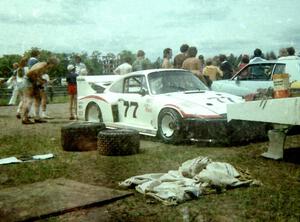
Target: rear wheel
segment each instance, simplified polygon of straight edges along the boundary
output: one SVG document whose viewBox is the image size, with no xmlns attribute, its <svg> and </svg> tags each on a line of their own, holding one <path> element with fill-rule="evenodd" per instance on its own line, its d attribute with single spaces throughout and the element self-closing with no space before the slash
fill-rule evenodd
<svg viewBox="0 0 300 222">
<path fill-rule="evenodd" d="M 166 108 L 160 112 L 158 119 L 158 136 L 166 143 L 176 144 L 181 142 L 183 139 L 183 129 L 182 119 L 178 112 L 172 109 Z"/>
<path fill-rule="evenodd" d="M 90 102 L 92 103 L 89 103 L 86 109 L 85 116 L 85 120 L 91 122 L 103 122 L 102 114 L 100 109 L 98 105 L 94 102 Z"/>
</svg>

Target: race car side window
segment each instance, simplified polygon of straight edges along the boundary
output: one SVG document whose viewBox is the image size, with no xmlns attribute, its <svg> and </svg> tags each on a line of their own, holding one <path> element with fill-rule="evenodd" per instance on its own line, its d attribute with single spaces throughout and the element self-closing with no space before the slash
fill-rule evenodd
<svg viewBox="0 0 300 222">
<path fill-rule="evenodd" d="M 252 64 L 241 70 L 237 77 L 240 80 L 250 80 L 254 81 L 265 80 L 270 80 L 270 76 L 271 76 L 274 65 L 274 64 Z"/>
<path fill-rule="evenodd" d="M 125 80 L 121 79 L 120 80 L 114 83 L 109 90 L 109 91 L 117 93 L 122 93 L 123 91 L 123 81 Z"/>
<path fill-rule="evenodd" d="M 281 74 L 286 72 L 285 68 L 285 64 L 278 64 L 275 66 L 274 73 L 275 74 Z"/>
<path fill-rule="evenodd" d="M 141 89 L 147 89 L 146 83 L 145 76 L 133 76 L 126 78 L 124 82 L 124 93 L 139 93 L 143 90 Z"/>
</svg>

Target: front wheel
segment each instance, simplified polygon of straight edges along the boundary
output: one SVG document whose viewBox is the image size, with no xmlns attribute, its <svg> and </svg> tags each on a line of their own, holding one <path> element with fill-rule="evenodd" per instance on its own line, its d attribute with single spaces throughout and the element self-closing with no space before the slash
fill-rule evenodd
<svg viewBox="0 0 300 222">
<path fill-rule="evenodd" d="M 95 102 L 90 102 L 92 103 L 89 103 L 86 109 L 85 116 L 85 120 L 91 122 L 103 122 L 102 115 L 101 111 L 99 107 Z"/>
<path fill-rule="evenodd" d="M 178 112 L 172 109 L 166 108 L 161 111 L 158 118 L 158 136 L 166 143 L 176 144 L 180 143 L 183 139 L 183 129 L 182 119 Z"/>
</svg>

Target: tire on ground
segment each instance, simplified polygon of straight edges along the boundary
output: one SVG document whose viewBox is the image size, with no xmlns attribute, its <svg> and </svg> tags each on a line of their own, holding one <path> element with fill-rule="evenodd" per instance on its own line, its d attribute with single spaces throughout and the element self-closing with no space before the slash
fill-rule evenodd
<svg viewBox="0 0 300 222">
<path fill-rule="evenodd" d="M 64 150 L 69 151 L 86 151 L 97 150 L 97 136 L 99 132 L 100 131 L 104 129 L 105 129 L 105 125 L 102 123 L 80 122 L 73 122 L 75 123 L 68 124 L 62 127 L 61 130 L 61 143 Z"/>
<path fill-rule="evenodd" d="M 99 132 L 97 138 L 97 142 L 98 150 L 101 155 L 110 156 L 129 155 L 139 153 L 140 141 L 140 137 L 138 131 L 134 130 L 126 129 L 115 129 L 113 130 L 104 130 Z"/>
</svg>

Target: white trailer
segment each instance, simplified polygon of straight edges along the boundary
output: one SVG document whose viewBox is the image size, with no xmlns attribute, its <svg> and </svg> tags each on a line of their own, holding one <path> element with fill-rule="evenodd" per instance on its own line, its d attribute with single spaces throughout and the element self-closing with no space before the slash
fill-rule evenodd
<svg viewBox="0 0 300 222">
<path fill-rule="evenodd" d="M 290 127 L 296 125 L 300 125 L 300 97 L 292 97 L 288 98 L 272 99 L 246 102 L 245 103 L 229 104 L 227 106 L 227 115 L 228 121 L 235 119 L 240 120 L 254 121 L 272 123 L 274 127 L 274 130 L 269 130 L 268 134 L 269 140 L 269 144 L 268 151 L 261 155 L 267 158 L 278 159 L 283 159 L 284 146 L 286 135 L 286 133 Z"/>
</svg>

